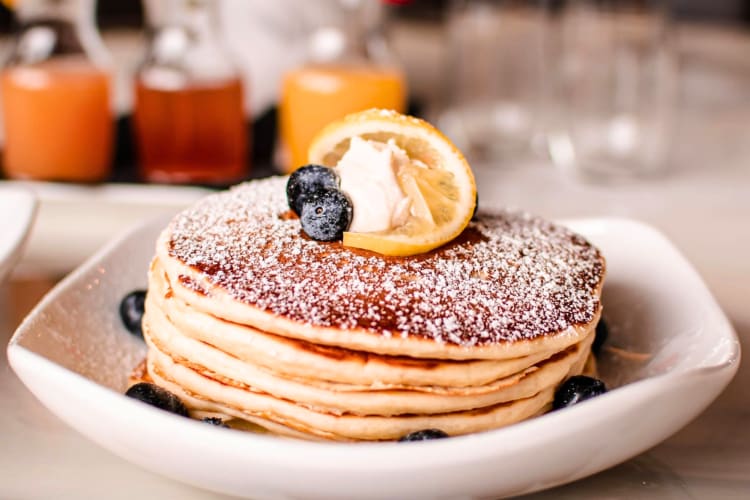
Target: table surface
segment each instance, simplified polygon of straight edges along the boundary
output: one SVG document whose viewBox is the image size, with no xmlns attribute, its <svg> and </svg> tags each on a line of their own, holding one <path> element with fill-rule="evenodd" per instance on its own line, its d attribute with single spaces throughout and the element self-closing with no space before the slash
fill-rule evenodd
<svg viewBox="0 0 750 500">
<path fill-rule="evenodd" d="M 695 266 L 734 325 L 744 348 L 750 343 L 750 259 L 750 143 L 747 139 L 750 120 L 750 65 L 726 54 L 748 54 L 750 38 L 741 34 L 721 32 L 699 38 L 687 37 L 683 40 L 681 102 L 670 175 L 663 178 L 606 185 L 584 184 L 565 177 L 542 159 L 514 163 L 511 169 L 501 161 L 474 165 L 482 206 L 518 206 L 551 218 L 611 215 L 630 217 L 650 223 L 666 234 Z M 0 428 L 2 447 L 0 454 L 0 498 L 162 498 L 205 499 L 225 497 L 177 483 L 131 465 L 77 434 L 44 408 L 24 387 L 1 356 L 0 361 Z M 745 387 L 750 385 L 750 366 L 745 362 L 728 388 L 702 415 L 666 441 L 634 459 L 592 477 L 556 489 L 528 496 L 533 499 L 561 498 L 656 499 L 689 498 L 747 498 L 750 487 L 750 426 Z M 174 211 L 202 194 L 197 190 L 115 187 L 74 189 L 42 187 L 39 217 L 21 262 L 7 282 L 0 287 L 0 343 L 6 343 L 25 314 L 68 271 L 106 240 L 128 226 L 160 213 Z"/>
</svg>

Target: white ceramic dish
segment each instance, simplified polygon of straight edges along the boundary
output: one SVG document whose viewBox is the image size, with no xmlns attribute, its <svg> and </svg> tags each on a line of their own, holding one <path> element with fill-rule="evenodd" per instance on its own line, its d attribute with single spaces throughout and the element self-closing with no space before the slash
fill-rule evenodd
<svg viewBox="0 0 750 500">
<path fill-rule="evenodd" d="M 38 181 L 0 180 L 0 189 L 24 190 L 34 194 L 38 202 L 38 207 L 34 228 L 29 236 L 23 259 L 19 264 L 18 273 L 29 275 L 45 274 L 62 276 L 77 266 L 109 240 L 137 224 L 163 214 L 171 214 L 193 203 L 211 191 L 203 188 L 183 186 L 151 185 L 108 183 L 92 185 Z M 50 249 L 54 249 L 54 258 L 50 258 Z"/>
<path fill-rule="evenodd" d="M 591 219 L 566 222 L 600 247 L 608 259 L 608 276 L 604 293 L 605 315 L 611 330 L 610 346 L 646 354 L 630 360 L 611 348 L 601 363 L 602 375 L 614 390 L 592 401 L 503 429 L 462 437 L 417 443 L 333 444 L 311 443 L 216 428 L 157 410 L 122 396 L 128 372 L 144 355 L 144 345 L 125 331 L 116 312 L 122 295 L 146 284 L 145 272 L 162 219 L 146 226 L 107 246 L 50 292 L 21 325 L 9 343 L 8 356 L 13 369 L 40 400 L 68 424 L 109 450 L 150 470 L 206 489 L 258 499 L 315 498 L 493 498 L 530 492 L 569 482 L 615 465 L 659 443 L 697 416 L 720 392 L 736 372 L 740 357 L 739 342 L 729 323 L 695 271 L 661 234 L 639 223 L 618 219 Z"/>
<path fill-rule="evenodd" d="M 34 218 L 36 210 L 36 199 L 28 190 L 5 186 L 0 186 L 0 283 L 13 267 L 19 258 Z"/>
</svg>

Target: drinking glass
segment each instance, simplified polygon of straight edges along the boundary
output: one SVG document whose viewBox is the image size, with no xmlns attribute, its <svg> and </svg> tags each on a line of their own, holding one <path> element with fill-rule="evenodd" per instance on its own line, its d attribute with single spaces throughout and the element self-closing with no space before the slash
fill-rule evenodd
<svg viewBox="0 0 750 500">
<path fill-rule="evenodd" d="M 543 149 L 545 100 L 547 93 L 547 54 L 549 12 L 544 1 L 524 0 L 454 0 L 449 7 L 447 25 L 448 59 L 446 78 L 446 99 L 444 110 L 439 114 L 438 125 L 471 160 L 490 162 L 504 166 L 513 165 L 520 157 L 533 156 L 536 149 Z"/>
<path fill-rule="evenodd" d="M 607 1 L 579 0 L 566 3 L 559 14 L 558 51 L 555 68 L 556 98 L 555 112 L 548 138 L 550 156 L 557 166 L 579 178 L 604 181 L 661 174 L 667 170 L 672 127 L 674 89 L 676 73 L 670 38 L 669 18 L 665 2 L 650 0 Z"/>
</svg>

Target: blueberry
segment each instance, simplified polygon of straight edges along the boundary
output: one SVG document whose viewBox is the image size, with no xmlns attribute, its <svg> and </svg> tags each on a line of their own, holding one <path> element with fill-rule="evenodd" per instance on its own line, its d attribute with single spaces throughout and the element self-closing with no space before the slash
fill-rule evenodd
<svg viewBox="0 0 750 500">
<path fill-rule="evenodd" d="M 595 355 L 599 355 L 602 347 L 608 338 L 609 336 L 609 329 L 607 324 L 602 317 L 596 327 L 595 334 L 595 338 L 592 344 L 591 350 Z"/>
<path fill-rule="evenodd" d="M 180 399 L 169 391 L 151 383 L 139 383 L 132 386 L 126 391 L 125 395 L 141 401 L 161 409 L 186 417 L 188 416 L 188 411 Z"/>
<path fill-rule="evenodd" d="M 136 290 L 126 295 L 122 300 L 119 307 L 120 316 L 125 327 L 133 334 L 141 337 L 143 336 L 142 327 L 142 319 L 144 312 L 144 306 L 146 294 L 146 290 Z"/>
<path fill-rule="evenodd" d="M 228 428 L 230 427 L 220 418 L 216 417 L 206 417 L 201 420 L 201 421 L 208 424 L 219 427 Z"/>
<path fill-rule="evenodd" d="M 308 236 L 315 240 L 322 241 L 334 241 L 342 239 L 344 230 L 345 232 L 351 223 L 353 212 L 352 205 L 348 197 L 341 191 L 331 189 L 323 191 L 315 196 L 307 198 L 303 205 L 300 217 L 302 228 Z"/>
<path fill-rule="evenodd" d="M 443 431 L 439 429 L 423 429 L 425 430 L 416 431 L 408 434 L 400 438 L 398 442 L 421 441 L 445 438 L 449 437 L 449 435 Z"/>
<path fill-rule="evenodd" d="M 332 169 L 324 166 L 311 164 L 301 167 L 292 173 L 287 181 L 286 191 L 289 207 L 299 216 L 302 212 L 303 206 L 306 200 L 313 196 L 319 195 L 323 191 L 329 189 L 338 189 L 340 184 L 338 174 Z"/>
<path fill-rule="evenodd" d="M 555 394 L 553 404 L 553 409 L 555 410 L 571 406 L 585 400 L 598 396 L 607 392 L 606 386 L 601 380 L 591 377 L 583 375 L 579 375 L 568 378 L 558 389 Z"/>
</svg>

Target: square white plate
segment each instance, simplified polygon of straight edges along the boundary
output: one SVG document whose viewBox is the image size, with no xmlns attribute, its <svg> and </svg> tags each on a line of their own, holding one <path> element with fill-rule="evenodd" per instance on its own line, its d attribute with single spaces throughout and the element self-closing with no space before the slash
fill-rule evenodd
<svg viewBox="0 0 750 500">
<path fill-rule="evenodd" d="M 34 196 L 27 190 L 12 187 L 0 186 L 0 283 L 13 267 L 19 258 L 34 218 L 36 210 L 36 201 Z"/>
<path fill-rule="evenodd" d="M 600 247 L 607 259 L 608 275 L 604 290 L 605 317 L 611 329 L 609 347 L 599 366 L 612 391 L 580 405 L 495 431 L 429 442 L 356 444 L 314 443 L 222 429 L 169 414 L 124 397 L 127 375 L 145 354 L 144 344 L 124 330 L 118 315 L 118 303 L 128 291 L 146 286 L 146 267 L 153 253 L 155 238 L 166 221 L 162 219 L 140 228 L 104 248 L 50 292 L 18 328 L 7 349 L 12 368 L 34 394 L 64 421 L 107 449 L 150 470 L 206 489 L 258 499 L 309 498 L 493 498 L 531 492 L 579 479 L 631 458 L 667 438 L 695 417 L 723 390 L 738 368 L 741 348 L 732 327 L 693 268 L 661 234 L 644 224 L 622 219 L 590 219 L 565 222 Z"/>
</svg>

